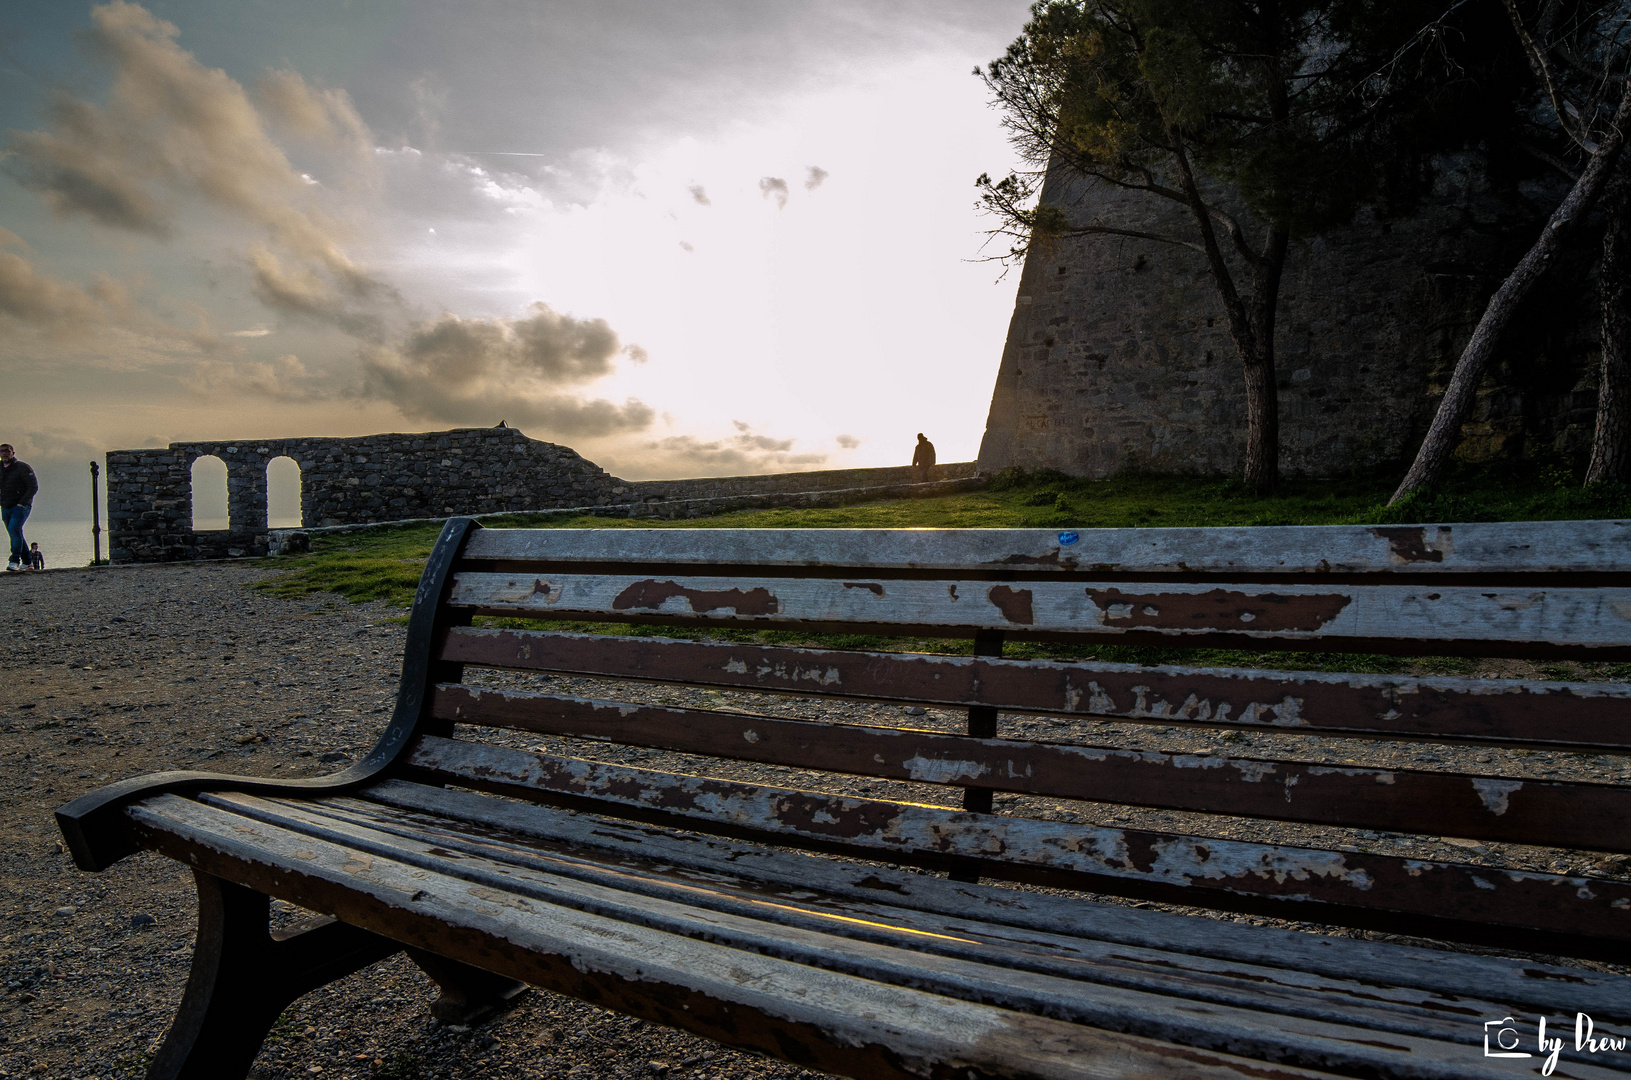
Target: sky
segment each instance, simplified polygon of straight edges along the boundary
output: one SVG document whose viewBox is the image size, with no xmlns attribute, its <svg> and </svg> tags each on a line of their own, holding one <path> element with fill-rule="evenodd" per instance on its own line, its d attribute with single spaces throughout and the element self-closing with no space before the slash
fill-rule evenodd
<svg viewBox="0 0 1631 1080">
<path fill-rule="evenodd" d="M 1025 22 L 1026 0 L 445 0 L 185 0 L 91 5 L 64 0 L 15 0 L 0 7 L 0 433 L 42 476 L 36 518 L 64 520 L 88 515 L 87 463 L 107 450 L 203 439 L 367 434 L 508 423 L 535 438 L 567 444 L 613 473 L 631 479 L 908 464 L 918 430 L 930 434 L 942 461 L 971 460 L 978 447 L 1018 281 L 987 256 L 973 178 L 1010 171 L 1015 158 L 973 68 L 998 56 Z"/>
</svg>

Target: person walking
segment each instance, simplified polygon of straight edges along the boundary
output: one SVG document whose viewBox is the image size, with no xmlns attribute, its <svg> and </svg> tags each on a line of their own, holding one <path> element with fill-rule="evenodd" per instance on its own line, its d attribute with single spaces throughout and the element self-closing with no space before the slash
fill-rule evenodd
<svg viewBox="0 0 1631 1080">
<path fill-rule="evenodd" d="M 30 562 L 29 550 L 24 538 L 23 525 L 30 513 L 32 501 L 38 490 L 38 482 L 34 472 L 28 464 L 17 459 L 12 445 L 0 443 L 0 519 L 4 524 L 10 543 L 10 554 L 7 571 L 22 571 Z"/>
<path fill-rule="evenodd" d="M 929 476 L 929 470 L 934 466 L 936 458 L 934 445 L 921 433 L 917 433 L 917 442 L 912 461 L 916 482 L 926 482 Z"/>
<path fill-rule="evenodd" d="M 45 569 L 45 560 L 37 542 L 30 544 L 29 559 L 29 568 L 35 570 L 41 570 Z"/>
</svg>

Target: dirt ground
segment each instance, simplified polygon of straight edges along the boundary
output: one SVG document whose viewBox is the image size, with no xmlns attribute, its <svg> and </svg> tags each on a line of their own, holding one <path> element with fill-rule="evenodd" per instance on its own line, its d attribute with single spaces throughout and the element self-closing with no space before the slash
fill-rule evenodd
<svg viewBox="0 0 1631 1080">
<path fill-rule="evenodd" d="M 187 767 L 256 775 L 309 775 L 333 771 L 371 746 L 393 701 L 404 632 L 394 608 L 267 599 L 247 587 L 265 572 L 247 564 L 51 571 L 0 578 L 0 613 L 10 634 L 0 658 L 0 1036 L 0 1077 L 125 1078 L 141 1076 L 180 1000 L 192 953 L 196 905 L 190 872 L 161 856 L 139 853 L 101 874 L 82 874 L 63 850 L 51 811 L 77 795 L 123 776 Z M 784 1079 L 812 1075 L 536 990 L 500 1019 L 472 1031 L 450 1027 L 429 1016 L 434 984 L 400 956 L 300 999 L 274 1031 L 254 1068 L 255 1077 L 572 1078 L 676 1076 Z M 293 921 L 301 913 L 279 902 L 281 918 Z"/>
<path fill-rule="evenodd" d="M 282 777 L 332 772 L 365 751 L 382 728 L 394 697 L 405 628 L 396 609 L 314 598 L 300 602 L 266 597 L 249 587 L 268 570 L 248 563 L 11 573 L 0 579 L 0 616 L 8 632 L 0 670 L 0 1077 L 127 1078 L 141 1076 L 179 1001 L 192 954 L 196 904 L 190 872 L 158 855 L 141 853 L 98 875 L 79 873 L 61 846 L 51 811 L 85 791 L 126 776 L 179 767 Z M 470 1078 L 655 1077 L 786 1080 L 816 1075 L 535 990 L 497 1020 L 469 1031 L 432 1019 L 433 984 L 401 956 L 306 996 L 280 1020 L 254 1068 L 254 1077 Z M 1162 749 L 1625 783 L 1631 774 L 1624 758 L 1300 738 L 1257 732 L 1196 732 L 1156 726 L 1004 717 L 1004 734 Z M 1626 862 L 1586 853 L 1257 822 L 1241 837 L 1483 864 L 1623 876 Z M 1230 825 L 1183 814 L 999 797 L 998 808 L 1046 818 L 1233 835 Z M 811 719 L 900 722 L 899 709 L 769 698 L 752 708 Z M 626 699 L 717 706 L 715 692 L 622 686 Z M 964 722 L 956 713 L 912 710 L 912 725 L 954 728 Z M 661 766 L 659 754 L 602 747 L 595 757 Z M 1478 673 L 1533 677 L 1534 672 L 1506 662 Z M 871 793 L 922 799 L 909 784 Z M 293 922 L 305 913 L 278 902 L 278 919 Z M 490 674 L 500 685 L 549 678 Z M 551 688 L 594 693 L 572 680 L 556 679 Z M 532 746 L 551 741 L 506 735 Z"/>
</svg>

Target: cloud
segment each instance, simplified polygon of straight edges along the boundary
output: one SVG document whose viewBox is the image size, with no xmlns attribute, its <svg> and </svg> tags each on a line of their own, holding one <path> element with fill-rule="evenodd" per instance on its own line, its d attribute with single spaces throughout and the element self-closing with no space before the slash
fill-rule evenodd
<svg viewBox="0 0 1631 1080">
<path fill-rule="evenodd" d="M 118 356 L 128 362 L 133 350 L 158 348 L 162 352 L 194 353 L 218 349 L 223 344 L 201 315 L 195 328 L 189 329 L 164 321 L 136 302 L 126 285 L 98 272 L 87 286 L 66 281 L 41 270 L 16 253 L 0 250 L 0 327 L 13 322 L 59 339 L 103 335 L 96 352 L 98 367 L 111 368 L 119 366 Z M 116 332 L 126 332 L 124 338 L 106 336 Z"/>
<path fill-rule="evenodd" d="M 315 390 L 308 385 L 301 385 L 313 376 L 297 356 L 289 353 L 271 362 L 254 361 L 238 363 L 209 359 L 196 362 L 191 373 L 182 377 L 182 385 L 197 397 L 216 399 L 247 396 L 264 401 L 306 401 L 315 398 Z"/>
<path fill-rule="evenodd" d="M 778 177 L 762 177 L 758 183 L 763 197 L 769 198 L 773 193 L 777 199 L 778 209 L 785 208 L 789 194 L 789 187 L 786 180 Z"/>
<path fill-rule="evenodd" d="M 272 332 L 269 328 L 261 324 L 257 324 L 256 326 L 241 330 L 227 332 L 227 336 L 233 337 L 250 338 L 255 338 L 267 336 Z"/>
<path fill-rule="evenodd" d="M 107 445 L 88 441 L 77 433 L 58 429 L 43 430 L 24 430 L 9 437 L 8 441 L 14 442 L 17 456 L 26 460 L 76 460 L 84 462 L 101 457 Z"/>
<path fill-rule="evenodd" d="M 7 169 L 20 184 L 39 193 L 54 212 L 64 217 L 80 213 L 105 226 L 164 238 L 172 232 L 171 214 L 144 185 L 143 176 L 150 168 L 131 169 L 126 148 L 114 146 L 126 140 L 117 122 L 92 105 L 58 93 L 48 110 L 57 132 L 21 132 L 13 135 L 9 147 L 13 154 Z"/>
<path fill-rule="evenodd" d="M 314 271 L 298 263 L 286 265 L 262 245 L 255 245 L 248 251 L 247 258 L 252 275 L 251 287 L 257 298 L 268 307 L 288 315 L 332 324 L 349 334 L 367 340 L 377 340 L 381 332 L 378 316 L 348 308 L 344 296 L 324 278 Z"/>
<path fill-rule="evenodd" d="M 864 440 L 849 434 L 839 434 L 835 440 L 840 447 L 846 449 L 855 449 L 859 447 Z"/>
<path fill-rule="evenodd" d="M 783 453 L 791 449 L 794 439 L 778 440 L 768 436 L 752 434 L 751 424 L 733 419 L 732 424 L 740 434 L 732 441 L 740 448 L 747 449 Z"/>
<path fill-rule="evenodd" d="M 754 433 L 750 426 L 740 421 L 732 421 L 739 434 L 726 439 L 706 441 L 691 435 L 674 436 L 643 444 L 641 457 L 643 467 L 668 475 L 721 475 L 766 473 L 822 464 L 827 460 L 827 455 L 814 453 L 794 454 L 789 452 L 795 440 L 774 438 Z"/>
<path fill-rule="evenodd" d="M 77 332 L 106 322 L 110 313 L 99 300 L 79 286 L 40 272 L 30 262 L 11 252 L 0 251 L 0 316 L 57 332 Z M 108 282 L 103 291 L 112 300 L 118 300 L 117 287 Z"/>
<path fill-rule="evenodd" d="M 594 436 L 641 430 L 653 423 L 655 411 L 633 398 L 620 405 L 601 399 L 587 400 L 564 391 L 612 373 L 614 357 L 624 353 L 638 360 L 645 354 L 637 345 L 625 349 L 610 326 L 602 319 L 579 320 L 536 302 L 522 319 L 464 319 L 450 315 L 416 328 L 397 348 L 368 347 L 360 354 L 365 374 L 362 395 L 392 402 L 409 417 L 488 425 L 503 419 L 518 425 L 537 425 L 556 435 Z"/>
<path fill-rule="evenodd" d="M 681 249 L 689 253 L 693 253 L 695 250 L 694 246 L 689 242 L 683 240 L 678 243 Z"/>
<path fill-rule="evenodd" d="M 819 187 L 830 174 L 827 170 L 815 165 L 810 165 L 807 170 L 807 178 L 804 183 L 804 187 L 808 190 L 813 190 Z"/>
<path fill-rule="evenodd" d="M 693 185 L 687 188 L 693 199 L 698 205 L 707 206 L 711 206 L 711 201 L 707 195 L 702 185 Z"/>
<path fill-rule="evenodd" d="M 201 201 L 261 228 L 285 252 L 331 277 L 345 294 L 364 298 L 379 288 L 348 256 L 334 237 L 334 228 L 306 199 L 315 190 L 268 135 L 262 115 L 241 85 L 222 71 L 205 67 L 177 44 L 178 29 L 136 4 L 117 0 L 93 9 L 89 39 L 96 53 L 111 64 L 114 78 L 104 107 L 59 93 L 51 107 L 50 131 L 16 133 L 11 139 L 9 170 L 60 215 L 81 214 L 105 226 L 163 238 L 175 231 L 174 206 Z M 301 137 L 331 146 L 360 148 L 372 140 L 343 92 L 314 90 L 292 72 L 273 72 L 262 82 L 257 94 L 269 116 Z"/>
<path fill-rule="evenodd" d="M 372 151 L 373 138 L 344 89 L 316 89 L 308 85 L 299 73 L 286 70 L 274 70 L 266 73 L 254 86 L 254 99 L 262 113 L 286 130 L 315 145 L 361 157 Z"/>
</svg>

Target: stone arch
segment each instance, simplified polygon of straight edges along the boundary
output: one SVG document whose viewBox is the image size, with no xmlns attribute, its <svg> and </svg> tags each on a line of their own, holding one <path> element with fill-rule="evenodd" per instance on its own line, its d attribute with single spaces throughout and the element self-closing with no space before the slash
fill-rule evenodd
<svg viewBox="0 0 1631 1080">
<path fill-rule="evenodd" d="M 212 454 L 195 457 L 190 466 L 190 489 L 191 527 L 193 531 L 225 531 L 230 529 L 228 486 L 228 469 L 224 460 Z"/>
<path fill-rule="evenodd" d="M 266 465 L 266 487 L 268 526 L 273 529 L 302 527 L 303 523 L 303 474 L 299 464 L 293 457 L 284 454 L 272 458 Z"/>
</svg>

